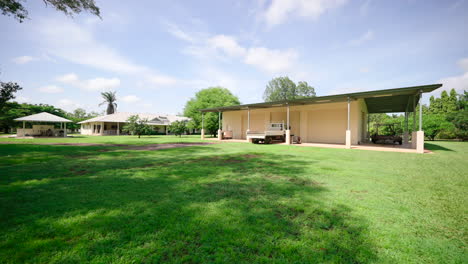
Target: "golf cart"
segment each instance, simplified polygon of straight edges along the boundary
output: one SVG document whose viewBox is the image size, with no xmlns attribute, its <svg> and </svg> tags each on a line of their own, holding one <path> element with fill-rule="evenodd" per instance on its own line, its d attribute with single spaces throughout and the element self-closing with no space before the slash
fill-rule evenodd
<svg viewBox="0 0 468 264">
<path fill-rule="evenodd" d="M 383 124 L 375 124 L 376 131 L 375 132 L 371 137 L 371 139 L 372 143 L 377 144 L 377 143 L 384 144 L 393 144 L 397 143 L 401 145 L 402 145 L 402 138 L 401 136 L 397 134 L 397 129 L 400 125 L 400 123 L 387 123 Z"/>
</svg>

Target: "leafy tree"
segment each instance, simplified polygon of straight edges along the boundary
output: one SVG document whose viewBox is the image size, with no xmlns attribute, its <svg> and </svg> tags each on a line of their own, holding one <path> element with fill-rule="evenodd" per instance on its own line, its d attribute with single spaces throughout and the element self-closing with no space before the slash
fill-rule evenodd
<svg viewBox="0 0 468 264">
<path fill-rule="evenodd" d="M 176 121 L 172 123 L 171 124 L 169 127 L 169 131 L 177 136 L 181 137 L 181 135 L 185 133 L 188 129 L 187 125 L 187 121 L 183 121 L 184 120 L 180 121 Z"/>
<path fill-rule="evenodd" d="M 80 127 L 79 123 L 78 125 L 77 123 L 82 121 L 88 119 L 98 116 L 100 114 L 93 112 L 87 113 L 85 109 L 79 108 L 78 108 L 71 112 L 66 114 L 66 118 L 73 121 L 73 123 L 69 123 L 67 126 L 67 128 L 71 129 L 73 131 L 77 131 Z"/>
<path fill-rule="evenodd" d="M 13 128 L 18 127 L 18 122 L 14 121 L 14 119 L 25 116 L 42 112 L 47 112 L 61 117 L 68 118 L 67 113 L 63 110 L 50 105 L 42 104 L 25 104 L 27 103 L 20 104 L 16 102 L 6 102 L 3 108 L 0 112 L 0 127 L 3 131 L 7 133 Z"/>
<path fill-rule="evenodd" d="M 195 97 L 190 99 L 186 104 L 184 110 L 184 116 L 191 118 L 191 120 L 188 125 L 189 128 L 200 129 L 202 121 L 202 113 L 198 110 L 206 108 L 219 107 L 225 106 L 236 105 L 240 104 L 240 100 L 227 89 L 220 87 L 212 87 L 201 90 L 195 94 Z M 214 113 L 210 112 L 204 114 L 204 128 L 211 134 L 215 137 L 219 126 L 218 113 Z"/>
<path fill-rule="evenodd" d="M 17 83 L 9 82 L 0 82 L 0 111 L 5 106 L 6 102 L 10 100 L 15 99 L 15 93 L 20 90 L 22 90 L 22 86 L 21 88 Z"/>
<path fill-rule="evenodd" d="M 280 101 L 284 101 L 293 99 L 297 99 L 309 97 L 313 97 L 316 95 L 313 87 L 309 86 L 307 82 L 300 81 L 297 85 L 291 80 L 287 77 L 279 77 L 272 79 L 267 85 L 263 97 L 266 102 Z"/>
<path fill-rule="evenodd" d="M 101 96 L 102 96 L 104 100 L 103 102 L 98 105 L 100 106 L 106 104 L 107 104 L 106 114 L 114 114 L 117 108 L 117 104 L 115 103 L 117 99 L 116 96 L 116 92 L 108 91 L 110 92 L 101 92 Z"/>
<path fill-rule="evenodd" d="M 451 122 L 454 126 L 455 127 L 455 131 L 454 132 L 456 137 L 463 140 L 468 140 L 468 109 L 464 109 L 454 113 L 448 116 L 447 120 Z M 465 94 L 466 96 L 466 91 Z"/>
<path fill-rule="evenodd" d="M 123 131 L 127 132 L 133 135 L 138 135 L 138 139 L 142 135 L 148 134 L 151 133 L 152 127 L 147 124 L 149 120 L 145 119 L 140 119 L 138 115 L 132 115 L 134 116 L 130 116 L 127 120 L 127 124 L 123 127 Z"/>
<path fill-rule="evenodd" d="M 43 0 L 46 6 L 51 5 L 57 10 L 62 12 L 69 16 L 80 13 L 83 11 L 87 11 L 99 17 L 100 17 L 100 9 L 96 5 L 94 0 Z M 15 18 L 21 23 L 28 18 L 28 12 L 22 3 L 22 0 L 0 0 L 0 10 L 3 15 L 13 16 Z"/>
<path fill-rule="evenodd" d="M 453 128 L 453 124 L 447 121 L 445 116 L 440 114 L 439 115 L 433 114 L 429 114 L 424 117 L 423 126 L 424 133 L 426 137 L 430 140 L 434 140 L 439 133 L 443 131 L 449 131 Z"/>
</svg>

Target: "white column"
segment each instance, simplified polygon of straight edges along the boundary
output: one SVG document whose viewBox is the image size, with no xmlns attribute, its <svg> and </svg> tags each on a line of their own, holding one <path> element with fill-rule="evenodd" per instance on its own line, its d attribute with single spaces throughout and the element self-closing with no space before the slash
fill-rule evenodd
<svg viewBox="0 0 468 264">
<path fill-rule="evenodd" d="M 302 142 L 306 142 L 308 141 L 307 137 L 308 131 L 308 112 L 306 111 L 301 111 L 300 114 L 300 132 L 299 136 L 301 137 Z"/>
<path fill-rule="evenodd" d="M 408 130 L 408 113 L 406 110 L 405 115 L 404 127 L 403 140 L 403 144 L 404 146 L 408 146 L 409 137 Z"/>
<path fill-rule="evenodd" d="M 350 121 L 350 103 L 351 101 L 349 97 L 347 99 L 347 124 L 346 137 L 345 141 L 346 145 L 346 148 L 350 149 L 351 147 L 351 138 Z"/>
<path fill-rule="evenodd" d="M 67 134 L 66 123 L 64 123 L 64 137 L 67 137 Z"/>
<path fill-rule="evenodd" d="M 201 134 L 201 139 L 204 139 L 205 138 L 204 133 L 204 112 L 202 112 L 202 119 Z"/>
<path fill-rule="evenodd" d="M 117 121 L 117 130 L 116 134 L 119 135 L 120 135 L 119 121 L 118 123 Z"/>
<path fill-rule="evenodd" d="M 101 122 L 101 127 L 100 134 L 103 135 L 104 133 L 104 122 Z"/>
<path fill-rule="evenodd" d="M 25 129 L 25 121 L 23 121 L 23 130 L 26 130 Z M 25 131 L 23 131 L 23 132 L 24 132 Z"/>
<path fill-rule="evenodd" d="M 416 147 L 417 153 L 424 153 L 424 132 L 422 129 L 422 91 L 420 91 L 420 95 L 419 104 L 420 104 L 419 111 L 419 131 L 417 131 L 417 136 Z"/>
<path fill-rule="evenodd" d="M 247 128 L 247 132 L 250 131 L 250 110 L 248 107 L 248 121 Z"/>
<path fill-rule="evenodd" d="M 287 105 L 287 121 L 285 133 L 286 141 L 285 139 L 287 145 L 291 144 L 290 126 L 290 108 L 288 103 Z"/>
<path fill-rule="evenodd" d="M 222 132 L 221 116 L 221 112 L 219 110 L 218 115 L 218 121 L 219 125 L 218 130 L 218 140 L 222 140 L 223 137 Z"/>
</svg>

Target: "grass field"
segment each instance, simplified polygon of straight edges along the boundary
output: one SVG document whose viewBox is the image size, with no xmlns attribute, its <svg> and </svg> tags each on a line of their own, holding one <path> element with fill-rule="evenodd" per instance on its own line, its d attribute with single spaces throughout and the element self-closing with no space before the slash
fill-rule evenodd
<svg viewBox="0 0 468 264">
<path fill-rule="evenodd" d="M 0 263 L 294 263 L 467 263 L 467 232 L 468 142 L 436 142 L 425 145 L 435 154 L 420 154 L 313 148 L 278 145 L 257 145 L 242 143 L 217 144 L 149 151 L 129 149 L 125 147 L 37 145 L 33 143 L 67 142 L 71 143 L 148 144 L 176 142 L 201 142 L 196 137 L 180 138 L 166 136 L 142 137 L 83 137 L 64 139 L 1 139 L 15 144 L 0 144 Z"/>
</svg>

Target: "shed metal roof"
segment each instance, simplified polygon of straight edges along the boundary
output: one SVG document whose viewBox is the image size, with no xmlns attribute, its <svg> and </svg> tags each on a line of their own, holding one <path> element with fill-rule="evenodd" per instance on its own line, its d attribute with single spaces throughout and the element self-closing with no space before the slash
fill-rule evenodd
<svg viewBox="0 0 468 264">
<path fill-rule="evenodd" d="M 419 100 L 419 93 L 424 93 L 431 92 L 443 85 L 441 84 L 432 84 L 428 85 L 406 87 L 380 90 L 340 94 L 336 95 L 322 96 L 299 99 L 283 101 L 269 102 L 219 107 L 200 109 L 201 112 L 217 112 L 264 108 L 291 106 L 298 105 L 302 105 L 326 103 L 343 102 L 347 101 L 348 96 L 351 100 L 364 99 L 367 105 L 368 111 L 370 113 L 384 113 L 412 111 L 413 100 L 415 101 L 415 105 L 417 105 Z"/>
<path fill-rule="evenodd" d="M 59 116 L 54 115 L 46 112 L 42 112 L 40 113 L 31 115 L 15 119 L 13 120 L 17 121 L 36 122 L 72 122 L 72 121 Z"/>
</svg>

